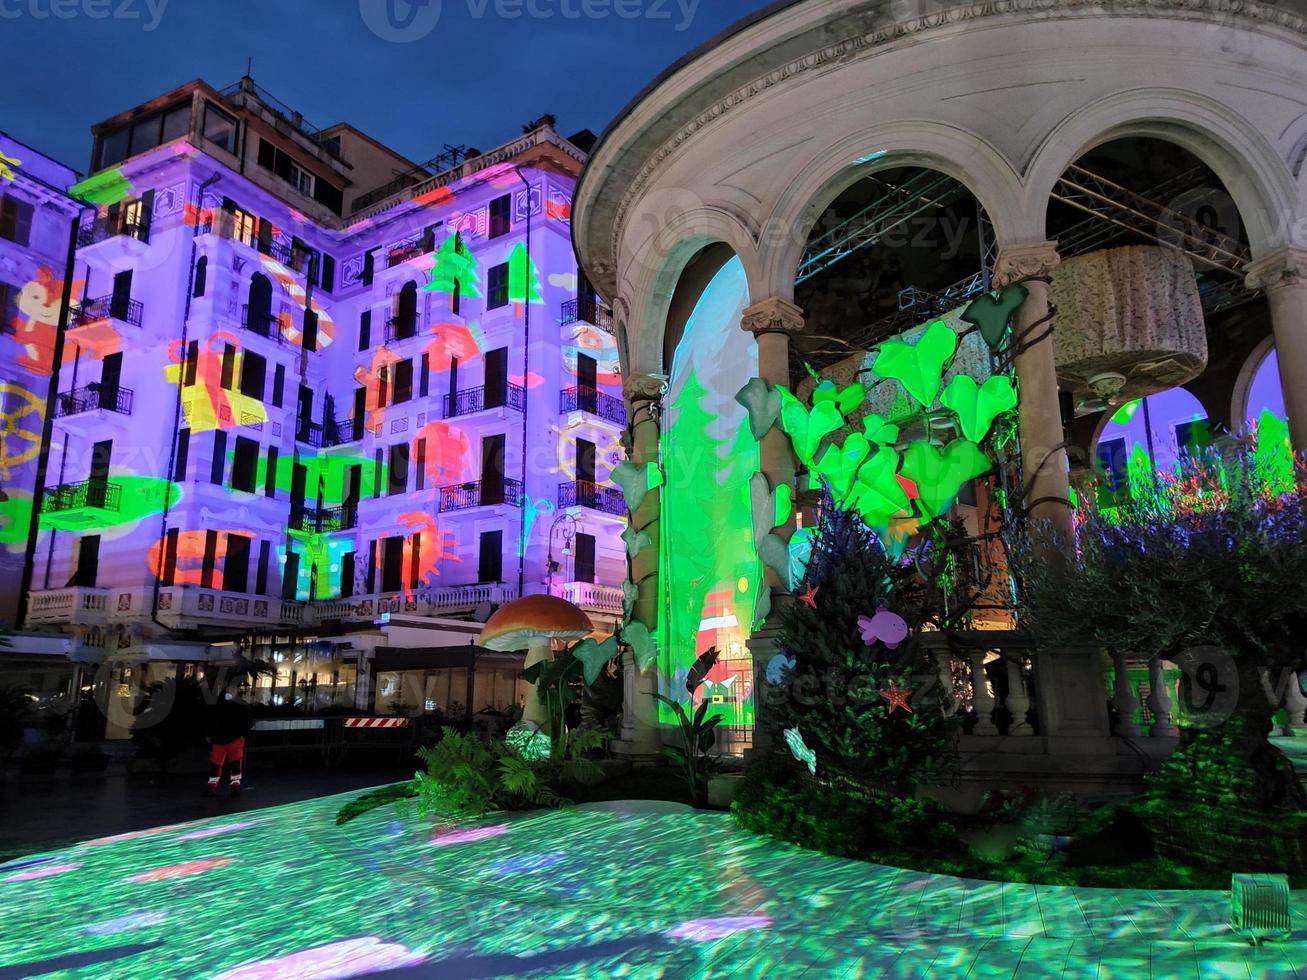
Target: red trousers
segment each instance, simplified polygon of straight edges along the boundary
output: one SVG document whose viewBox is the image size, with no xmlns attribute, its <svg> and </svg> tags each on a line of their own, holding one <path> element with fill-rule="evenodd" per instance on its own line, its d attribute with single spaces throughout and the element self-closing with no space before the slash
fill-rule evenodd
<svg viewBox="0 0 1307 980">
<path fill-rule="evenodd" d="M 215 768 L 215 773 L 220 776 L 225 763 L 230 761 L 233 765 L 233 771 L 239 772 L 243 758 L 245 743 L 245 737 L 240 737 L 230 742 L 221 744 L 215 743 L 211 746 L 210 761 Z"/>
</svg>

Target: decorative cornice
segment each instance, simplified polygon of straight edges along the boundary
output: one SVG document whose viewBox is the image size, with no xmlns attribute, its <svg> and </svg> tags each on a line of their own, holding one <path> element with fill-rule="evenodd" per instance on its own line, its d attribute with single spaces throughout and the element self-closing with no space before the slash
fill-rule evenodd
<svg viewBox="0 0 1307 980">
<path fill-rule="evenodd" d="M 1079 17 L 1138 15 L 1225 24 L 1239 23 L 1252 28 L 1270 27 L 1284 29 L 1307 36 L 1307 17 L 1276 5 L 1250 0 L 980 0 L 945 10 L 938 10 L 828 44 L 774 69 L 717 100 L 676 131 L 642 164 L 627 185 L 615 212 L 612 229 L 623 229 L 631 205 L 666 159 L 701 130 L 760 94 L 803 74 L 822 71 L 832 65 L 866 57 L 894 41 L 998 16 L 1029 14 L 1046 20 Z"/>
<path fill-rule="evenodd" d="M 1247 265 L 1246 270 L 1245 285 L 1250 289 L 1272 290 L 1286 286 L 1296 286 L 1307 282 L 1307 248 L 1289 246 L 1255 260 Z"/>
<path fill-rule="evenodd" d="M 743 312 L 741 328 L 755 335 L 766 333 L 779 333 L 792 334 L 801 332 L 804 326 L 803 310 L 792 303 L 779 297 L 771 297 L 749 307 Z"/>
<path fill-rule="evenodd" d="M 640 402 L 651 402 L 660 400 L 666 388 L 667 378 L 657 375 L 635 373 L 626 376 L 623 383 L 623 391 L 627 400 L 633 404 Z"/>
<path fill-rule="evenodd" d="M 995 288 L 1001 289 L 1012 283 L 1026 278 L 1051 276 L 1061 261 L 1054 242 L 1045 241 L 1004 245 L 1000 246 L 991 276 L 991 282 Z"/>
</svg>

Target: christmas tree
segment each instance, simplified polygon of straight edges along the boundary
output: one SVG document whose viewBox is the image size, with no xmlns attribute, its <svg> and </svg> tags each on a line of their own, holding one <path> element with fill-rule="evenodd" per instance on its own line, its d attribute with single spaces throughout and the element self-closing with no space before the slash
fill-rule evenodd
<svg viewBox="0 0 1307 980">
<path fill-rule="evenodd" d="M 477 271 L 475 259 L 465 245 L 460 234 L 456 233 L 448 237 L 437 251 L 429 282 L 424 286 L 424 290 L 449 295 L 452 303 L 455 292 L 462 298 L 481 296 L 477 284 Z"/>
<path fill-rule="evenodd" d="M 538 270 L 528 254 L 525 245 L 519 241 L 509 256 L 509 299 L 514 303 L 516 315 L 521 318 L 524 303 L 542 303 Z"/>
</svg>

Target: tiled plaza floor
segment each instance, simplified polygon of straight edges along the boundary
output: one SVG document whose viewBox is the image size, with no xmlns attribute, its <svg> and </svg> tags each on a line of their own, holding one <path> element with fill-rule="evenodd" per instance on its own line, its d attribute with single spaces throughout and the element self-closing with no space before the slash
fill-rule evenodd
<svg viewBox="0 0 1307 980">
<path fill-rule="evenodd" d="M 345 795 L 150 830 L 20 859 L 0 867 L 0 980 L 25 976 L 291 978 L 366 976 L 463 978 L 514 975 L 573 977 L 976 977 L 1249 978 L 1307 976 L 1307 927 L 1285 942 L 1252 949 L 1228 932 L 1228 893 L 1111 891 L 966 881 L 829 858 L 739 832 L 726 814 L 692 811 L 669 804 L 615 804 L 449 825 L 379 810 L 339 829 L 332 820 Z M 1294 895 L 1295 923 L 1307 926 L 1307 892 Z"/>
</svg>

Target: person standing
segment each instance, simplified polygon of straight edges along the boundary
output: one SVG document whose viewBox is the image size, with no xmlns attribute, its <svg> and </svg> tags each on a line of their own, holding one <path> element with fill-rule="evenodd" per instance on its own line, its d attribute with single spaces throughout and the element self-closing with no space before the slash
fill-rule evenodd
<svg viewBox="0 0 1307 980">
<path fill-rule="evenodd" d="M 204 794 L 207 798 L 216 796 L 225 766 L 229 766 L 230 796 L 235 797 L 240 796 L 245 744 L 245 738 L 252 726 L 251 708 L 239 689 L 228 688 L 214 706 L 209 719 L 209 730 L 211 771 Z"/>
</svg>

